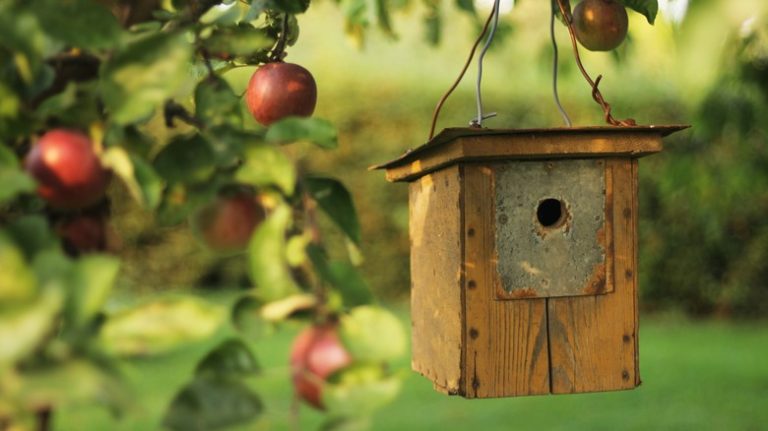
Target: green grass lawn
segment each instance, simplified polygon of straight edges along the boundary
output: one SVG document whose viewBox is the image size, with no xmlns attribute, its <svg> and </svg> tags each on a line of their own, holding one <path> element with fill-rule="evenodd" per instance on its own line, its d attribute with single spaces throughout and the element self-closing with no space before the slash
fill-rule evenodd
<svg viewBox="0 0 768 431">
<path fill-rule="evenodd" d="M 374 430 L 657 430 L 766 430 L 768 425 L 768 326 L 764 322 L 732 323 L 654 317 L 642 321 L 640 341 L 642 387 L 632 391 L 578 395 L 529 397 L 470 401 L 435 393 L 427 379 L 409 371 L 401 395 L 395 402 L 377 413 L 373 421 Z M 137 395 L 137 408 L 122 419 L 114 419 L 102 409 L 87 407 L 57 412 L 55 430 L 154 430 L 159 428 L 160 416 L 178 386 L 190 376 L 195 362 L 209 346 L 197 345 L 155 361 L 134 360 L 129 371 Z M 298 326 L 290 326 L 254 345 L 265 372 L 254 383 L 264 399 L 267 411 L 259 422 L 241 429 L 248 430 L 273 430 L 290 429 L 291 388 L 288 380 L 287 351 Z M 301 413 L 301 430 L 315 430 L 323 417 L 303 407 Z M 403 357 L 396 366 L 407 368 L 410 360 Z"/>
</svg>

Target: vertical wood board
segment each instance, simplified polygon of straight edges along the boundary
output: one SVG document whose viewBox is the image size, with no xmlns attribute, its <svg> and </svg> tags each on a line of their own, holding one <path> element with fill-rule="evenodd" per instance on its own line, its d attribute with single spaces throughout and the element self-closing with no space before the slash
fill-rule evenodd
<svg viewBox="0 0 768 431">
<path fill-rule="evenodd" d="M 462 240 L 461 235 L 461 184 L 458 165 L 422 177 L 409 185 L 409 224 L 411 248 L 411 279 L 412 339 L 412 368 L 431 380 L 439 391 L 453 394 L 458 393 L 461 376 L 462 334 L 463 315 L 461 285 Z"/>
<path fill-rule="evenodd" d="M 511 300 L 496 300 L 496 292 L 500 285 L 495 244 L 494 185 L 494 170 L 487 164 L 462 164 L 464 183 L 464 277 L 466 325 L 464 329 L 465 353 L 463 362 L 462 395 L 469 398 L 479 398 L 545 394 L 550 391 L 549 377 L 545 299 Z"/>
<path fill-rule="evenodd" d="M 638 383 L 636 324 L 637 320 L 636 259 L 636 231 L 637 211 L 636 188 L 637 162 L 628 158 L 606 159 L 606 202 L 613 202 L 607 206 L 609 224 L 613 225 L 612 244 L 615 288 L 613 293 L 595 296 L 552 298 L 548 300 L 548 318 L 552 381 L 552 393 L 569 393 L 614 390 L 634 388 Z"/>
</svg>

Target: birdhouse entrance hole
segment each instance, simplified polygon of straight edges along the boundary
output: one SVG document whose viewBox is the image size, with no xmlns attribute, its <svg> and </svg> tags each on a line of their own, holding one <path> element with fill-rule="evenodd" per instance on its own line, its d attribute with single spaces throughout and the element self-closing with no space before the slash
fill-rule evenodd
<svg viewBox="0 0 768 431">
<path fill-rule="evenodd" d="M 536 213 L 538 222 L 545 228 L 557 228 L 563 225 L 566 218 L 565 215 L 566 210 L 565 208 L 565 204 L 560 200 L 552 198 L 548 198 L 541 201 L 538 206 Z"/>
</svg>

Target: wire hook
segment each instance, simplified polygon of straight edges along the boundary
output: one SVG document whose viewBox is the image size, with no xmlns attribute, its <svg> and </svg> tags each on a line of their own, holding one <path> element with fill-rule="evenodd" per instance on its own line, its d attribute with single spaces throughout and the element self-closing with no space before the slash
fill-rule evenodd
<svg viewBox="0 0 768 431">
<path fill-rule="evenodd" d="M 493 18 L 491 29 L 484 46 L 478 58 L 478 72 L 475 91 L 476 97 L 477 115 L 475 119 L 470 122 L 471 127 L 482 127 L 482 121 L 485 119 L 490 118 L 496 115 L 496 112 L 485 116 L 483 113 L 483 108 L 481 86 L 483 71 L 483 61 L 486 54 L 495 35 L 498 25 L 500 4 L 500 0 L 494 0 L 493 8 L 491 14 Z"/>
</svg>

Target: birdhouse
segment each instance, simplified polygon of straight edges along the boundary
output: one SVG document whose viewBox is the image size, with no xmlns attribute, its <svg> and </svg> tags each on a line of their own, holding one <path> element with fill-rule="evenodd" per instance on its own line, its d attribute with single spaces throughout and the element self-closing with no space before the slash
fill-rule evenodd
<svg viewBox="0 0 768 431">
<path fill-rule="evenodd" d="M 629 389 L 639 386 L 637 285 L 638 158 L 661 151 L 663 137 L 687 126 L 635 126 L 508 130 L 469 128 L 446 129 L 422 146 L 376 168 L 385 169 L 387 180 L 408 182 L 411 260 L 412 368 L 432 381 L 437 391 L 474 398 L 573 393 Z"/>
</svg>

